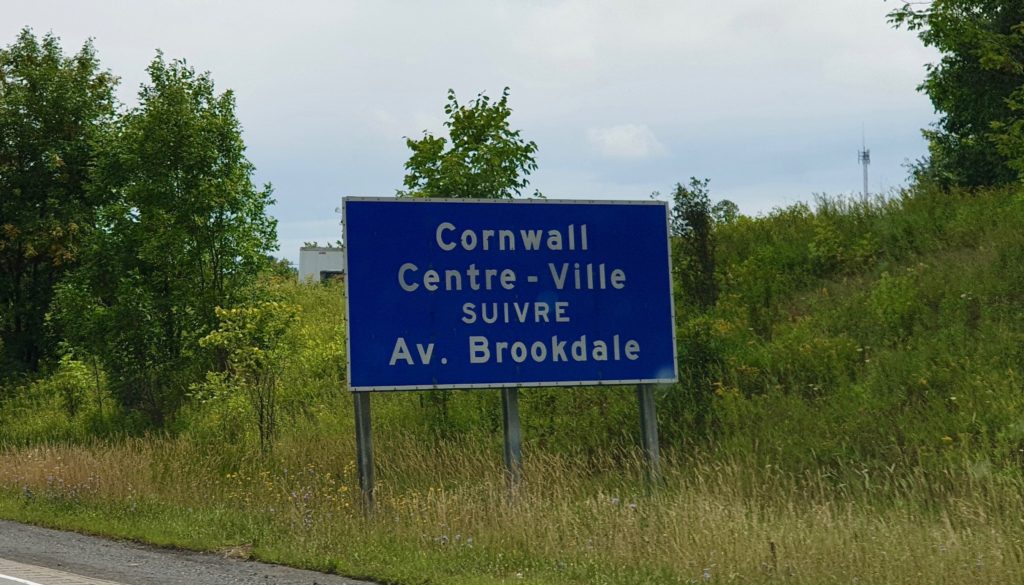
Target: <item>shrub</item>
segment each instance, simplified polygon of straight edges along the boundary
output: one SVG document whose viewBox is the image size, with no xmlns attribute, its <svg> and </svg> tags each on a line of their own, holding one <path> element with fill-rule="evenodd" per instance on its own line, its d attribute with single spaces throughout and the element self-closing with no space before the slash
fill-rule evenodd
<svg viewBox="0 0 1024 585">
<path fill-rule="evenodd" d="M 261 453 L 269 453 L 276 430 L 278 383 L 287 353 L 281 342 L 286 331 L 296 318 L 299 310 L 297 306 L 271 301 L 266 301 L 229 309 L 216 308 L 216 313 L 220 323 L 218 328 L 200 340 L 200 346 L 221 351 L 226 358 L 227 372 L 225 376 L 209 375 L 201 390 L 218 394 L 234 389 L 246 395 L 255 417 Z"/>
</svg>

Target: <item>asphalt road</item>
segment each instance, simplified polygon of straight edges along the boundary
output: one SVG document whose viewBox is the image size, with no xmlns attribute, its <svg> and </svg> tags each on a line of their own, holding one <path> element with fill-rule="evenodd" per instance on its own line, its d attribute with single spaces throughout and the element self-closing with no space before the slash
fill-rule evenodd
<svg viewBox="0 0 1024 585">
<path fill-rule="evenodd" d="M 346 579 L 338 576 L 262 563 L 227 558 L 221 555 L 161 549 L 130 542 L 117 541 L 36 527 L 0 520 L 0 574 L 10 578 L 0 578 L 0 585 L 23 585 L 27 582 L 40 585 L 113 583 L 119 585 L 373 585 L 369 582 Z"/>
</svg>

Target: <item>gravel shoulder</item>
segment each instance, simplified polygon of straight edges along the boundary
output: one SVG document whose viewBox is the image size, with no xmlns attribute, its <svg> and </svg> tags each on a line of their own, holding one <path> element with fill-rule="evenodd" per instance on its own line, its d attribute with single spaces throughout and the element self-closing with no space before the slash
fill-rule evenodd
<svg viewBox="0 0 1024 585">
<path fill-rule="evenodd" d="M 216 554 L 162 549 L 131 542 L 113 540 L 32 526 L 0 520 L 0 558 L 74 573 L 94 578 L 120 582 L 129 585 L 241 585 L 245 584 L 282 585 L 375 585 L 371 582 L 352 580 L 337 576 L 264 563 L 227 558 Z"/>
</svg>

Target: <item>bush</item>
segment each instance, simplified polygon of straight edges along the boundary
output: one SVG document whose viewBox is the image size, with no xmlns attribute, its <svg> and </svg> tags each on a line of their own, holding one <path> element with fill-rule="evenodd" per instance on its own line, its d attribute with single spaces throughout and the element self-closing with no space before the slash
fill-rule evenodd
<svg viewBox="0 0 1024 585">
<path fill-rule="evenodd" d="M 198 392 L 209 392 L 216 396 L 234 390 L 246 395 L 256 421 L 261 452 L 266 453 L 271 449 L 276 429 L 278 413 L 278 382 L 289 352 L 282 342 L 288 329 L 297 317 L 299 307 L 270 300 L 230 309 L 217 308 L 216 313 L 220 323 L 218 328 L 200 340 L 199 346 L 223 352 L 227 366 L 226 374 L 210 373 Z"/>
</svg>

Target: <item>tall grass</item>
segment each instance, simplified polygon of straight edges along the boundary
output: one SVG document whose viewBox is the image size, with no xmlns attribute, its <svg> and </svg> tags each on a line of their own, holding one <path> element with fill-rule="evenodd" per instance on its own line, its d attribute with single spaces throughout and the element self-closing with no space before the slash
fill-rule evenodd
<svg viewBox="0 0 1024 585">
<path fill-rule="evenodd" d="M 953 460 L 942 473 L 925 472 L 911 462 L 881 470 L 846 461 L 829 470 L 807 469 L 799 474 L 707 452 L 670 455 L 663 486 L 650 492 L 642 488 L 641 467 L 631 452 L 583 466 L 570 455 L 532 452 L 526 461 L 526 482 L 510 501 L 499 459 L 494 450 L 469 443 L 426 443 L 412 435 L 381 436 L 377 515 L 365 519 L 358 506 L 350 436 L 315 444 L 284 440 L 272 461 L 237 460 L 185 439 L 135 439 L 112 445 L 44 446 L 0 452 L 0 514 L 10 517 L 261 558 L 399 582 L 670 583 L 718 582 L 867 583 L 1017 583 L 1024 579 L 1024 507 L 1021 477 Z"/>
</svg>

